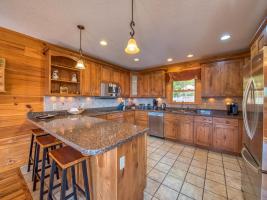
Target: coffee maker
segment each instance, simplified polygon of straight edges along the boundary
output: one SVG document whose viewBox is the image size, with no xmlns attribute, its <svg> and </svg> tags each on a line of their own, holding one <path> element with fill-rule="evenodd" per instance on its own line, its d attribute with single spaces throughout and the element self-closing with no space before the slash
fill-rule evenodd
<svg viewBox="0 0 267 200">
<path fill-rule="evenodd" d="M 229 103 L 231 104 L 227 104 L 227 114 L 230 115 L 238 115 L 238 104 L 236 103 Z"/>
</svg>

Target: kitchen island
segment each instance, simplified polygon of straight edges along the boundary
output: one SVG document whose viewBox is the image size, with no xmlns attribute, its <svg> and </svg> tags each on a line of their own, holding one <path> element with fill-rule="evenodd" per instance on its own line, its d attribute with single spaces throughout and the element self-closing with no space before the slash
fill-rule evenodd
<svg viewBox="0 0 267 200">
<path fill-rule="evenodd" d="M 148 129 L 146 128 L 126 123 L 120 123 L 96 118 L 85 115 L 68 115 L 58 113 L 54 118 L 42 120 L 35 118 L 42 113 L 28 113 L 28 119 L 29 121 L 58 139 L 77 150 L 88 157 L 87 162 L 87 166 L 89 177 L 89 186 L 91 199 L 96 200 L 122 200 L 126 199 L 133 200 L 143 199 L 143 192 L 146 185 L 146 133 Z M 77 182 L 82 188 L 81 166 L 77 166 Z"/>
</svg>

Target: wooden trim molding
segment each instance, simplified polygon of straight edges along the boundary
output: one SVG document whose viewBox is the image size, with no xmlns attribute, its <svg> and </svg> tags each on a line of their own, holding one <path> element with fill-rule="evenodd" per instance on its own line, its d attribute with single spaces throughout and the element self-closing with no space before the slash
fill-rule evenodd
<svg viewBox="0 0 267 200">
<path fill-rule="evenodd" d="M 267 25 L 267 15 L 265 18 L 261 23 L 259 27 L 253 37 L 251 41 L 249 46 L 251 47 L 252 45 L 256 40 L 262 32 Z"/>
</svg>

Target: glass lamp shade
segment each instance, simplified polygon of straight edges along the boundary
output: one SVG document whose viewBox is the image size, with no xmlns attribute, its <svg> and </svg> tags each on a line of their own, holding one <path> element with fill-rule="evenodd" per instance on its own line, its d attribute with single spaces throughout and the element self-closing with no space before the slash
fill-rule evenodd
<svg viewBox="0 0 267 200">
<path fill-rule="evenodd" d="M 125 52 L 128 54 L 136 54 L 140 52 L 140 49 L 139 49 L 135 40 L 133 37 L 131 37 L 128 42 L 126 49 L 125 47 Z"/>
<path fill-rule="evenodd" d="M 80 58 L 77 62 L 77 63 L 75 67 L 75 68 L 80 69 L 85 69 L 84 61 L 81 59 Z"/>
</svg>

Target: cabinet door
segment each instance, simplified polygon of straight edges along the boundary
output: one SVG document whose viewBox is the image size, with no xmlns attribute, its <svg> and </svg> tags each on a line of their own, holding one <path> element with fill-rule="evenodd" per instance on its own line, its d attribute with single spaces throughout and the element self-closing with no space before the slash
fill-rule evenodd
<svg viewBox="0 0 267 200">
<path fill-rule="evenodd" d="M 102 66 L 101 69 L 101 81 L 104 82 L 112 82 L 112 69 L 108 67 L 104 66 Z"/>
<path fill-rule="evenodd" d="M 177 123 L 178 139 L 179 140 L 182 142 L 193 144 L 193 139 L 194 141 L 193 134 L 193 121 L 192 123 L 193 119 L 192 121 L 179 120 Z"/>
<path fill-rule="evenodd" d="M 92 63 L 90 67 L 90 82 L 89 80 L 90 86 L 89 84 L 90 90 L 90 95 L 93 96 L 100 96 L 100 92 L 101 76 L 101 67 L 100 65 L 96 63 Z"/>
<path fill-rule="evenodd" d="M 138 79 L 138 96 L 143 97 L 148 97 L 150 93 L 150 76 L 147 72 L 147 74 L 139 74 Z"/>
<path fill-rule="evenodd" d="M 120 84 L 121 88 L 121 96 L 124 97 L 129 97 L 130 95 L 130 73 L 126 72 L 121 72 Z"/>
<path fill-rule="evenodd" d="M 232 60 L 234 61 L 230 61 L 222 62 L 221 65 L 221 95 L 224 96 L 242 96 L 243 93 L 242 88 L 242 84 L 243 78 L 241 68 L 241 60 Z"/>
<path fill-rule="evenodd" d="M 90 73 L 91 63 L 87 62 L 86 64 L 86 68 L 85 69 L 81 71 L 82 81 L 81 90 L 81 94 L 85 96 L 89 96 L 91 95 L 90 80 Z"/>
<path fill-rule="evenodd" d="M 165 120 L 164 123 L 164 137 L 166 138 L 173 139 L 177 139 L 176 130 L 175 121 L 171 121 Z"/>
<path fill-rule="evenodd" d="M 114 70 L 113 69 L 112 77 L 112 81 L 110 81 L 117 84 L 121 84 L 121 79 L 122 73 L 120 71 Z"/>
<path fill-rule="evenodd" d="M 207 64 L 202 66 L 202 79 L 201 77 L 202 85 L 202 96 L 205 97 L 212 97 L 221 96 L 221 83 L 220 68 L 220 64 L 218 63 L 210 63 L 212 64 Z"/>
<path fill-rule="evenodd" d="M 164 71 L 157 71 L 159 72 L 154 72 L 150 74 L 150 96 L 159 97 L 164 97 L 165 95 L 165 76 Z"/>
<path fill-rule="evenodd" d="M 200 122 L 195 122 L 194 125 L 194 143 L 201 146 L 209 147 L 211 145 L 212 135 L 212 124 Z"/>
<path fill-rule="evenodd" d="M 238 127 L 234 126 L 229 126 L 227 125 L 214 123 L 213 126 L 213 144 L 214 148 L 221 150 L 229 151 L 230 152 L 234 152 L 238 153 Z"/>
</svg>

